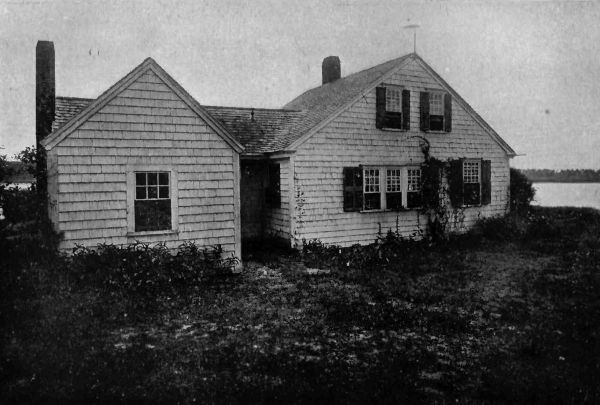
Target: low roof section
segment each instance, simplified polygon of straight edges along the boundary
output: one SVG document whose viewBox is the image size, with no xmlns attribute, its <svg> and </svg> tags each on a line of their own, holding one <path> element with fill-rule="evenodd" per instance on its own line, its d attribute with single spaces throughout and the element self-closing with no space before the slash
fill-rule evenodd
<svg viewBox="0 0 600 405">
<path fill-rule="evenodd" d="M 259 156 L 276 150 L 275 146 L 282 137 L 286 137 L 292 126 L 302 119 L 307 113 L 293 110 L 237 107 L 203 106 L 204 110 L 221 123 L 229 133 L 243 145 L 245 149 L 241 156 Z M 55 117 L 52 128 L 54 132 L 62 127 L 96 99 L 90 99 L 58 96 L 56 100 Z"/>
</svg>

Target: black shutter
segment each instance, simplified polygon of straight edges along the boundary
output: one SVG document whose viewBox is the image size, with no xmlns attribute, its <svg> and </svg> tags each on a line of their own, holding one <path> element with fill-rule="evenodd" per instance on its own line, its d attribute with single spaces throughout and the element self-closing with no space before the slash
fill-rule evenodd
<svg viewBox="0 0 600 405">
<path fill-rule="evenodd" d="M 457 208 L 463 206 L 464 197 L 463 196 L 463 159 L 457 159 L 450 162 L 449 194 L 451 202 L 453 207 Z"/>
<path fill-rule="evenodd" d="M 380 129 L 384 127 L 384 123 L 386 110 L 386 87 L 377 87 L 376 90 L 376 128 Z"/>
<path fill-rule="evenodd" d="M 359 211 L 362 209 L 363 200 L 362 193 L 363 189 L 362 172 L 362 168 L 358 167 L 346 167 L 343 169 L 344 181 L 344 212 Z"/>
<path fill-rule="evenodd" d="M 402 93 L 402 128 L 406 130 L 410 130 L 410 91 L 408 90 L 403 90 Z"/>
<path fill-rule="evenodd" d="M 449 94 L 445 94 L 444 97 L 444 131 L 447 132 L 451 132 L 452 128 L 452 96 Z"/>
<path fill-rule="evenodd" d="M 487 160 L 482 160 L 481 167 L 481 189 L 482 197 L 481 202 L 484 206 L 491 203 L 491 161 Z"/>
<path fill-rule="evenodd" d="M 430 125 L 429 102 L 429 92 L 420 92 L 420 129 L 425 132 L 429 131 Z"/>
</svg>

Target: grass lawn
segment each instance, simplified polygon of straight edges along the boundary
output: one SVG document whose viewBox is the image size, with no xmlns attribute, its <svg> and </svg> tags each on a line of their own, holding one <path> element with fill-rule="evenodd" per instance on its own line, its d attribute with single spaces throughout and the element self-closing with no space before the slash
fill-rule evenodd
<svg viewBox="0 0 600 405">
<path fill-rule="evenodd" d="M 241 275 L 204 283 L 184 294 L 167 295 L 136 301 L 135 297 L 107 295 L 102 289 L 33 265 L 20 270 L 18 279 L 5 284 L 1 300 L 0 397 L 8 403 L 513 403 L 600 403 L 600 213 L 591 209 L 536 209 L 521 225 L 506 221 L 489 222 L 466 237 L 457 238 L 442 246 L 414 244 L 413 248 L 392 249 L 376 264 L 360 261 L 360 252 L 337 256 L 328 249 L 330 274 L 306 275 L 291 262 L 298 259 L 257 252 Z"/>
</svg>

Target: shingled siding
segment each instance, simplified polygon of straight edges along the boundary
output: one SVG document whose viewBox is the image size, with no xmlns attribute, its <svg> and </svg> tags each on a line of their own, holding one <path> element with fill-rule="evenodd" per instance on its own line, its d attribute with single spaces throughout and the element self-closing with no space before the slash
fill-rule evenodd
<svg viewBox="0 0 600 405">
<path fill-rule="evenodd" d="M 286 157 L 287 158 L 271 159 L 268 163 L 275 163 L 280 165 L 280 186 L 281 204 L 280 208 L 272 208 L 266 207 L 265 212 L 265 231 L 266 235 L 274 235 L 286 239 L 290 239 L 290 188 L 291 182 L 290 159 Z"/>
<path fill-rule="evenodd" d="M 166 242 L 168 247 L 173 248 L 188 240 L 203 246 L 220 244 L 228 254 L 233 253 L 240 257 L 239 234 L 236 229 L 239 225 L 239 185 L 236 177 L 239 172 L 239 155 L 152 72 L 148 71 L 72 133 L 52 150 L 57 155 L 58 173 L 57 177 L 58 197 L 58 228 L 64 232 L 63 249 L 72 248 L 76 242 L 91 247 L 99 243 L 126 244 L 139 240 L 146 243 Z M 177 198 L 178 232 L 153 235 L 128 234 L 128 172 L 144 169 L 172 170 L 172 184 L 177 184 L 177 190 L 171 189 L 171 198 Z"/>
<path fill-rule="evenodd" d="M 453 100 L 452 133 L 424 133 L 419 130 L 419 91 L 443 89 L 417 62 L 411 61 L 408 66 L 384 82 L 404 86 L 411 91 L 410 131 L 383 131 L 375 128 L 376 96 L 375 89 L 367 94 L 302 145 L 294 156 L 294 186 L 304 197 L 294 205 L 301 205 L 303 209 L 294 211 L 293 221 L 293 233 L 296 243 L 304 239 L 319 239 L 325 243 L 346 245 L 373 242 L 380 228 L 382 232 L 398 229 L 403 235 L 408 236 L 425 228 L 426 219 L 416 211 L 400 212 L 343 212 L 343 167 L 363 165 L 402 165 L 419 164 L 424 160 L 418 144 L 419 140 L 409 138 L 414 135 L 425 136 L 431 143 L 431 156 L 444 160 L 451 158 L 483 158 L 492 162 L 492 200 L 490 205 L 464 209 L 464 219 L 459 216 L 453 219 L 456 231 L 465 230 L 479 218 L 503 214 L 507 209 L 509 178 L 508 157 L 502 148 Z"/>
</svg>

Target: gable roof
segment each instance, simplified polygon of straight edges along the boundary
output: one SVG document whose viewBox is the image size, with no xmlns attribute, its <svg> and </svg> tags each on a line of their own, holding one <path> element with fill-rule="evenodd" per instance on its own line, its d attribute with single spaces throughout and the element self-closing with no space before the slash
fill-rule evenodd
<svg viewBox="0 0 600 405">
<path fill-rule="evenodd" d="M 321 127 L 323 122 L 328 122 L 351 105 L 366 92 L 378 85 L 389 72 L 398 69 L 412 55 L 408 54 L 370 68 L 347 76 L 307 91 L 285 105 L 284 108 L 306 111 L 306 117 L 299 123 L 292 128 L 288 137 L 281 139 L 278 145 L 278 149 L 294 149 L 298 146 L 298 141 L 308 134 L 312 134 Z"/>
<path fill-rule="evenodd" d="M 243 151 L 243 146 L 230 134 L 227 131 L 220 122 L 216 120 L 164 70 L 151 58 L 147 58 L 138 66 L 94 100 L 82 108 L 69 119 L 59 128 L 40 142 L 48 151 L 59 143 L 88 119 L 134 82 L 141 76 L 149 70 L 153 71 L 169 88 L 181 98 L 186 104 L 235 150 L 239 153 Z M 70 107 L 73 111 L 83 105 L 86 99 L 72 99 L 72 103 L 67 102 L 57 115 L 56 111 L 54 116 L 61 120 L 67 119 L 60 114 L 67 114 Z"/>
<path fill-rule="evenodd" d="M 298 147 L 324 126 L 338 116 L 367 93 L 375 88 L 400 69 L 408 60 L 414 60 L 422 66 L 447 91 L 451 94 L 458 104 L 465 109 L 499 145 L 509 156 L 516 156 L 515 152 L 462 98 L 459 94 L 455 91 L 419 56 L 414 52 L 337 80 L 307 91 L 283 107 L 306 111 L 306 117 L 291 128 L 287 136 L 280 139 L 276 146 L 280 150 L 294 150 Z"/>
<path fill-rule="evenodd" d="M 277 109 L 258 109 L 241 107 L 201 106 L 215 119 L 244 147 L 243 155 L 258 155 L 274 151 L 274 146 L 280 138 L 284 137 L 292 125 L 302 118 L 306 113 L 298 111 Z M 55 118 L 52 125 L 53 131 L 60 129 L 96 99 L 90 99 L 58 96 L 56 100 Z"/>
<path fill-rule="evenodd" d="M 485 122 L 461 96 L 457 93 L 416 53 L 411 53 L 307 91 L 288 103 L 281 109 L 258 109 L 235 107 L 201 106 L 151 58 L 146 59 L 143 63 L 95 100 L 67 97 L 57 97 L 55 119 L 52 127 L 54 132 L 41 143 L 50 149 L 110 100 L 111 96 L 117 93 L 150 68 L 180 95 L 202 118 L 227 140 L 239 148 L 244 147 L 244 155 L 257 155 L 279 151 L 293 151 L 313 135 L 357 101 L 402 68 L 409 61 L 414 60 L 436 80 L 455 100 L 498 144 L 511 157 L 516 155 L 515 151 Z"/>
</svg>

